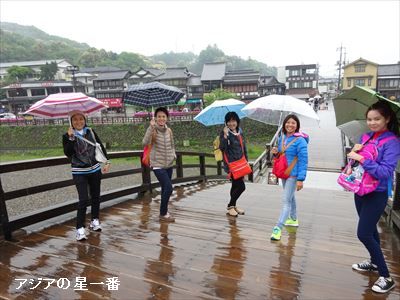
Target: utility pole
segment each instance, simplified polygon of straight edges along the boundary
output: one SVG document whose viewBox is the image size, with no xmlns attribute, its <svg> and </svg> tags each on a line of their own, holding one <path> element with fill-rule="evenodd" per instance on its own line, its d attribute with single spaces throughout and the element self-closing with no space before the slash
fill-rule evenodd
<svg viewBox="0 0 400 300">
<path fill-rule="evenodd" d="M 70 72 L 72 72 L 73 82 L 73 92 L 76 92 L 76 82 L 75 73 L 79 71 L 79 67 L 75 65 L 71 65 L 73 66 L 67 66 L 66 70 Z"/>
<path fill-rule="evenodd" d="M 340 49 L 339 47 L 337 50 L 340 50 L 340 57 L 338 63 L 337 61 L 338 68 L 339 66 L 339 71 L 337 87 L 337 93 L 340 94 L 341 90 L 341 78 L 342 62 L 343 62 L 344 65 L 346 63 L 343 61 L 342 60 L 343 50 L 346 48 L 344 48 L 341 43 Z"/>
</svg>

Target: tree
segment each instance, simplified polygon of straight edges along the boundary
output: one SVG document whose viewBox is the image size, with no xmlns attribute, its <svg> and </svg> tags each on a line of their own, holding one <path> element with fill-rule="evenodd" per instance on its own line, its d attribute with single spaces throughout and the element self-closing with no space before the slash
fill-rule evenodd
<svg viewBox="0 0 400 300">
<path fill-rule="evenodd" d="M 231 98 L 237 99 L 238 98 L 235 94 L 220 88 L 218 89 L 216 89 L 207 94 L 204 94 L 203 98 L 205 102 L 205 106 L 207 106 L 211 105 L 214 101 L 219 100 L 223 100 Z"/>
<path fill-rule="evenodd" d="M 6 80 L 8 82 L 22 81 L 28 77 L 29 76 L 34 74 L 34 72 L 31 68 L 18 66 L 14 65 L 7 69 L 7 73 Z"/>
<path fill-rule="evenodd" d="M 40 69 L 40 80 L 54 80 L 55 78 L 55 76 L 58 70 L 58 67 L 56 62 L 51 62 L 50 64 L 46 62 L 46 65 L 41 66 Z"/>
</svg>

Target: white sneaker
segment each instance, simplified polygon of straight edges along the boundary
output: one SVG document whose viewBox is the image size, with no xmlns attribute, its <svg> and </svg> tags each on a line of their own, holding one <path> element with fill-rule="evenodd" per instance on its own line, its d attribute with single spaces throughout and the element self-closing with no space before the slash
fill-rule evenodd
<svg viewBox="0 0 400 300">
<path fill-rule="evenodd" d="M 238 212 L 236 211 L 234 206 L 231 206 L 227 208 L 227 213 L 229 216 L 236 217 L 238 216 Z"/>
<path fill-rule="evenodd" d="M 85 233 L 85 229 L 86 228 L 82 227 L 76 230 L 76 239 L 77 241 L 86 240 L 87 238 Z"/>
<path fill-rule="evenodd" d="M 96 231 L 101 231 L 102 229 L 102 228 L 100 224 L 99 219 L 93 219 L 90 224 L 89 227 L 91 230 Z"/>
</svg>

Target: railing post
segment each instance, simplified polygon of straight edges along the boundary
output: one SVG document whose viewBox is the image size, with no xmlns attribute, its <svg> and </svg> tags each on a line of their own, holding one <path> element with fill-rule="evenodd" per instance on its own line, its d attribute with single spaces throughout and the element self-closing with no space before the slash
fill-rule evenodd
<svg viewBox="0 0 400 300">
<path fill-rule="evenodd" d="M 199 155 L 200 165 L 200 176 L 203 176 L 203 181 L 206 181 L 206 171 L 205 162 L 205 158 L 204 154 L 200 154 L 202 155 Z"/>
<path fill-rule="evenodd" d="M 176 170 L 177 174 L 177 178 L 182 178 L 183 176 L 183 163 L 182 154 L 177 154 L 176 165 L 177 163 L 177 168 Z"/>
<path fill-rule="evenodd" d="M 142 160 L 143 154 L 143 152 L 140 157 L 140 159 L 142 170 L 142 185 L 145 186 L 147 191 L 152 192 L 151 179 L 151 171 L 149 167 L 143 164 Z"/>
<path fill-rule="evenodd" d="M 1 182 L 1 177 L 0 180 L 0 210 L 1 226 L 2 232 L 6 240 L 11 240 L 12 238 L 11 230 L 9 225 L 9 221 L 7 209 L 5 201 L 4 192 Z"/>
<path fill-rule="evenodd" d="M 222 175 L 222 161 L 218 161 L 217 164 L 217 175 Z"/>
<path fill-rule="evenodd" d="M 271 166 L 272 165 L 271 152 L 271 143 L 267 143 L 269 144 L 266 144 L 266 162 L 268 166 Z"/>
<path fill-rule="evenodd" d="M 248 180 L 251 182 L 254 182 L 254 168 L 253 170 L 254 165 L 252 164 L 250 164 L 252 171 L 248 176 Z"/>
</svg>

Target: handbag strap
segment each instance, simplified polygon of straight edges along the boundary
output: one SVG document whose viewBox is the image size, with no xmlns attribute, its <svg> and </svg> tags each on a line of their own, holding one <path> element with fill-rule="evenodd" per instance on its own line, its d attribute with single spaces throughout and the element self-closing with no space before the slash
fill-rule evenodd
<svg viewBox="0 0 400 300">
<path fill-rule="evenodd" d="M 293 169 L 296 163 L 297 163 L 298 157 L 296 156 L 292 161 L 291 163 L 285 171 L 284 173 L 287 175 L 289 175 Z"/>
<path fill-rule="evenodd" d="M 95 141 L 95 143 L 92 142 L 82 136 L 78 135 L 74 135 L 78 138 L 95 147 L 96 147 L 96 144 L 97 142 L 93 133 L 91 129 L 89 129 L 93 138 Z"/>
<path fill-rule="evenodd" d="M 284 173 L 287 175 L 289 175 L 293 169 L 296 164 L 298 160 L 298 158 L 299 157 L 295 156 L 291 163 L 285 171 Z M 281 154 L 284 154 L 286 151 L 299 137 L 294 138 L 294 139 L 285 146 L 284 143 L 284 134 L 282 137 L 282 149 Z"/>
<path fill-rule="evenodd" d="M 282 149 L 281 153 L 287 152 L 286 151 L 299 137 L 294 138 L 294 139 L 285 146 L 284 141 L 284 134 L 282 137 Z"/>
</svg>

